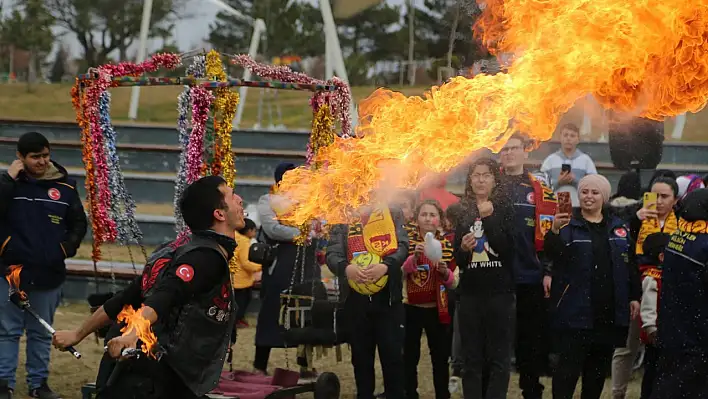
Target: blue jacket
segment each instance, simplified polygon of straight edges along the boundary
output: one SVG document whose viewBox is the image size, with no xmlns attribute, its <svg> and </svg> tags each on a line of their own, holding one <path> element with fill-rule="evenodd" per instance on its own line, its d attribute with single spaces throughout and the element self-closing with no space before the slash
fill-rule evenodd
<svg viewBox="0 0 708 399">
<path fill-rule="evenodd" d="M 548 232 L 545 239 L 545 253 L 553 259 L 553 276 L 551 292 L 551 299 L 554 327 L 560 329 L 593 329 L 594 319 L 591 299 L 594 262 L 590 232 L 584 219 L 573 217 L 569 224 L 563 227 L 558 235 Z M 609 236 L 614 285 L 615 316 L 614 325 L 628 327 L 630 320 L 630 285 L 636 282 L 631 279 L 639 277 L 632 270 L 633 266 L 628 263 L 628 256 L 630 237 L 623 221 L 616 217 L 604 216 L 609 218 L 607 225 Z"/>
<path fill-rule="evenodd" d="M 665 251 L 662 276 L 662 287 L 659 305 L 658 340 L 661 347 L 668 350 L 708 353 L 708 266 L 708 233 L 705 228 L 707 221 L 699 221 L 702 225 L 702 232 L 689 233 L 692 229 L 684 231 L 680 229 L 673 234 Z M 679 225 L 683 226 L 683 219 Z"/>
<path fill-rule="evenodd" d="M 15 181 L 6 173 L 0 175 L 0 255 L 2 262 L 0 269 L 3 273 L 9 265 L 23 265 L 20 281 L 22 289 L 50 289 L 58 287 L 64 282 L 66 273 L 65 259 L 74 256 L 87 231 L 87 220 L 74 180 L 68 178 L 68 172 L 54 161 L 42 178 L 36 179 L 21 171 Z"/>
<path fill-rule="evenodd" d="M 536 206 L 535 207 L 534 190 L 527 170 L 520 176 L 513 176 L 503 175 L 501 191 L 505 197 L 512 201 L 514 210 L 513 221 L 513 232 L 514 250 L 513 267 L 516 284 L 541 284 L 545 271 L 544 253 L 537 253 L 535 246 Z"/>
</svg>

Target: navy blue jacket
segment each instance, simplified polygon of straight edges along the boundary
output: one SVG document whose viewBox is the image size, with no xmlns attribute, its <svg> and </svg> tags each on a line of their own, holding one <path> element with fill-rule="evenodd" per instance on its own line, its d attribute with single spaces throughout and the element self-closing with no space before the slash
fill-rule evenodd
<svg viewBox="0 0 708 399">
<path fill-rule="evenodd" d="M 705 229 L 706 221 L 701 221 L 703 233 L 691 233 L 679 230 L 672 235 L 665 251 L 662 276 L 662 288 L 659 301 L 659 309 L 660 321 L 658 325 L 658 340 L 661 347 L 668 350 L 708 353 L 708 266 L 708 235 Z"/>
<path fill-rule="evenodd" d="M 74 256 L 87 231 L 87 220 L 74 180 L 68 178 L 68 173 L 64 168 L 52 161 L 53 165 L 41 179 L 36 179 L 23 172 L 19 173 L 16 181 L 6 173 L 0 175 L 0 255 L 2 262 L 0 269 L 3 273 L 9 265 L 24 265 L 20 276 L 22 289 L 52 289 L 60 286 L 66 278 L 65 259 Z"/>
<path fill-rule="evenodd" d="M 553 261 L 553 278 L 551 292 L 551 301 L 553 308 L 553 327 L 560 329 L 593 329 L 594 319 L 591 296 L 592 290 L 592 277 L 594 268 L 592 242 L 589 229 L 585 221 L 579 217 L 573 217 L 568 225 L 564 226 L 557 235 L 549 230 L 545 239 L 545 252 Z M 614 287 L 615 314 L 614 326 L 628 327 L 630 320 L 630 301 L 639 299 L 638 277 L 628 259 L 628 253 L 631 242 L 628 230 L 619 218 L 609 216 L 607 225 L 609 236 Z"/>
<path fill-rule="evenodd" d="M 536 209 L 533 187 L 528 173 L 525 169 L 523 174 L 518 176 L 503 175 L 501 191 L 506 198 L 511 200 L 514 208 L 513 225 L 513 236 L 515 251 L 513 265 L 515 279 L 517 284 L 541 284 L 545 271 L 544 254 L 536 252 L 535 243 Z"/>
</svg>

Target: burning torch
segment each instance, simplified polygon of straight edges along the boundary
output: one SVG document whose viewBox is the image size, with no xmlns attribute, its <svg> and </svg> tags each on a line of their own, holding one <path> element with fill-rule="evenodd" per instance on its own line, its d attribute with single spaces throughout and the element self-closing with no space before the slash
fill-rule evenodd
<svg viewBox="0 0 708 399">
<path fill-rule="evenodd" d="M 9 285 L 9 297 L 10 301 L 22 310 L 28 313 L 38 321 L 52 336 L 56 333 L 55 329 L 36 312 L 31 306 L 25 292 L 19 289 L 20 284 L 20 274 L 22 267 L 21 265 L 13 265 L 9 267 L 6 279 Z M 65 349 L 70 352 L 75 358 L 80 359 L 82 355 L 77 350 L 71 346 L 70 346 Z"/>
</svg>

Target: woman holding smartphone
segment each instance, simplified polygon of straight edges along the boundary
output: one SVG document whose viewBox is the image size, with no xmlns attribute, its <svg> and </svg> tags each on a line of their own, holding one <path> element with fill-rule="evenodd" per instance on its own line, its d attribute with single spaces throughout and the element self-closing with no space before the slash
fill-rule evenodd
<svg viewBox="0 0 708 399">
<path fill-rule="evenodd" d="M 589 175 L 580 180 L 578 187 L 580 207 L 572 216 L 566 213 L 558 213 L 545 240 L 545 251 L 554 261 L 551 302 L 554 307 L 552 321 L 557 346 L 558 362 L 553 381 L 553 399 L 572 399 L 578 380 L 582 374 L 582 398 L 587 399 L 600 399 L 614 349 L 625 345 L 629 323 L 638 316 L 641 291 L 636 267 L 629 264 L 630 236 L 621 219 L 611 216 L 605 206 L 609 201 L 611 185 L 602 175 Z"/>
<path fill-rule="evenodd" d="M 636 244 L 630 248 L 629 259 L 636 269 L 639 265 L 650 264 L 653 260 L 644 256 L 643 245 L 647 237 L 652 234 L 661 233 L 672 234 L 678 227 L 678 220 L 674 209 L 677 203 L 679 188 L 674 178 L 659 174 L 652 179 L 648 192 L 644 193 L 643 206 L 629 219 L 630 237 L 636 237 Z M 629 330 L 627 342 L 622 348 L 618 348 L 613 355 L 612 374 L 613 396 L 617 398 L 624 398 L 626 393 L 636 357 L 640 347 L 640 335 L 641 329 L 639 323 L 631 323 Z"/>
</svg>

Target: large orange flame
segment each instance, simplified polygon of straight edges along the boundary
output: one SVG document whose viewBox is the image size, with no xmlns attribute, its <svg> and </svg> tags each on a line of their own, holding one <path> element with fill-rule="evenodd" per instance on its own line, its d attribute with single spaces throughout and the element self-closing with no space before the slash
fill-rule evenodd
<svg viewBox="0 0 708 399">
<path fill-rule="evenodd" d="M 16 291 L 22 301 L 27 300 L 27 296 L 25 292 L 19 289 L 20 285 L 20 274 L 22 269 L 22 265 L 11 265 L 7 270 L 7 274 L 5 277 L 10 287 Z"/>
<path fill-rule="evenodd" d="M 296 204 L 285 219 L 297 225 L 319 216 L 331 223 L 346 222 L 347 210 L 369 202 L 375 190 L 392 186 L 414 186 L 421 178 L 421 171 L 447 172 L 475 151 L 486 148 L 498 151 L 514 131 L 522 131 L 537 140 L 549 140 L 561 116 L 579 99 L 591 94 L 606 108 L 659 120 L 685 112 L 696 112 L 704 107 L 708 98 L 708 0 L 488 0 L 476 28 L 478 35 L 495 53 L 515 53 L 507 74 L 477 75 L 472 79 L 457 77 L 439 87 L 433 87 L 422 97 L 409 97 L 380 88 L 360 105 L 359 139 L 339 139 L 318 154 L 316 161 L 327 161 L 329 167 L 314 171 L 300 168 L 286 174 L 279 189 Z"/>
<path fill-rule="evenodd" d="M 126 324 L 121 330 L 124 336 L 134 330 L 138 338 L 142 343 L 141 351 L 154 358 L 155 356 L 152 351 L 152 349 L 157 342 L 157 338 L 152 330 L 150 321 L 146 319 L 142 316 L 142 308 L 136 312 L 131 305 L 125 305 L 121 312 L 118 314 L 117 319 L 120 322 L 125 322 Z"/>
</svg>

